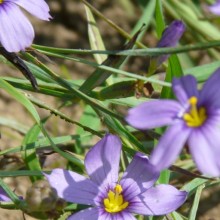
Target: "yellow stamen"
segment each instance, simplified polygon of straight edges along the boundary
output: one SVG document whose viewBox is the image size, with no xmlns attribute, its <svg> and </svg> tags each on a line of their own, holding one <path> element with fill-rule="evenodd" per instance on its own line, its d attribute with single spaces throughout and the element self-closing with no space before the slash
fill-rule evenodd
<svg viewBox="0 0 220 220">
<path fill-rule="evenodd" d="M 0 4 L 3 3 L 4 0 L 0 0 Z"/>
<path fill-rule="evenodd" d="M 122 194 L 121 196 L 121 194 L 123 190 L 121 186 L 122 185 L 117 184 L 114 189 L 114 191 L 110 190 L 109 189 L 108 196 L 108 197 L 103 200 L 104 206 L 105 206 L 105 210 L 110 213 L 116 213 L 121 211 L 125 209 L 129 204 L 126 200 L 125 202 Z"/>
<path fill-rule="evenodd" d="M 198 127 L 202 125 L 206 120 L 207 118 L 206 109 L 203 107 L 197 108 L 197 103 L 198 101 L 196 97 L 194 96 L 193 96 L 189 99 L 189 103 L 191 106 L 190 110 L 189 112 L 184 114 L 183 117 L 187 125 L 187 126 L 192 127 Z"/>
<path fill-rule="evenodd" d="M 123 190 L 120 184 L 118 184 L 114 187 L 116 188 L 114 189 L 116 193 L 120 194 Z"/>
</svg>

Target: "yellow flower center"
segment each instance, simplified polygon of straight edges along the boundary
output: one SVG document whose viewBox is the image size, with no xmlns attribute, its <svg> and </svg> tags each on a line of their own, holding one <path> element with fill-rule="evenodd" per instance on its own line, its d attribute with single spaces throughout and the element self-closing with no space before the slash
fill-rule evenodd
<svg viewBox="0 0 220 220">
<path fill-rule="evenodd" d="M 206 120 L 207 118 L 206 109 L 204 107 L 200 107 L 198 110 L 197 103 L 198 101 L 196 97 L 194 96 L 193 96 L 188 100 L 191 106 L 191 107 L 189 112 L 184 114 L 183 117 L 187 125 L 187 126 L 192 127 L 198 127 L 202 125 Z"/>
<path fill-rule="evenodd" d="M 103 200 L 105 208 L 105 212 L 106 211 L 110 213 L 116 213 L 121 211 L 125 209 L 130 204 L 126 201 L 124 201 L 124 199 L 122 195 L 121 194 L 123 190 L 121 186 L 122 185 L 117 184 L 115 188 L 114 187 L 114 191 L 110 190 L 109 189 L 108 196 L 108 197 Z"/>
<path fill-rule="evenodd" d="M 0 4 L 3 3 L 4 0 L 0 0 Z"/>
</svg>

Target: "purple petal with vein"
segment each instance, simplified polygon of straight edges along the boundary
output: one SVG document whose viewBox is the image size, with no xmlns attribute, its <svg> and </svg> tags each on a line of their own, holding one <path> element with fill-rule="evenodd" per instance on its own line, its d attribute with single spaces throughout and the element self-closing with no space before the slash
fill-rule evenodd
<svg viewBox="0 0 220 220">
<path fill-rule="evenodd" d="M 34 31 L 32 26 L 28 19 L 26 18 L 18 7 L 10 2 L 6 2 L 5 4 L 4 2 L 4 7 L 0 5 L 0 12 L 1 16 L 0 23 L 0 41 L 3 46 L 7 51 L 12 52 L 17 52 L 21 50 L 25 50 L 26 47 L 30 46 L 33 40 L 34 36 Z"/>
<path fill-rule="evenodd" d="M 74 214 L 69 217 L 68 216 L 68 220 L 99 220 L 99 208 L 95 207 L 96 208 L 91 208 L 85 209 L 80 211 L 75 214 Z"/>
<path fill-rule="evenodd" d="M 22 7 L 30 13 L 38 18 L 42 20 L 49 20 L 51 17 L 49 13 L 49 9 L 50 11 L 48 4 L 43 0 L 15 0 L 17 1 L 11 0 L 7 0 L 13 2 Z"/>
<path fill-rule="evenodd" d="M 200 97 L 199 104 L 201 105 L 205 105 L 209 107 L 210 108 L 212 108 L 217 109 L 215 108 L 220 108 L 220 85 L 220 68 L 218 68 L 208 79 L 205 83 L 200 93 Z"/>
<path fill-rule="evenodd" d="M 217 0 L 216 3 L 212 4 L 211 6 L 207 6 L 208 10 L 212 13 L 216 15 L 220 15 L 220 0 Z"/>
<path fill-rule="evenodd" d="M 132 204 L 130 204 L 129 209 L 130 212 L 132 212 L 145 215 L 163 215 L 172 212 L 182 205 L 185 201 L 187 196 L 187 192 L 178 190 L 174 187 L 170 185 L 160 184 L 159 186 L 153 187 L 149 189 L 144 193 L 134 200 Z"/>
<path fill-rule="evenodd" d="M 4 188 L 0 187 L 0 203 L 1 201 L 5 202 L 9 202 L 12 200 L 10 198 L 3 189 Z"/>
<path fill-rule="evenodd" d="M 86 209 L 76 213 L 77 214 L 72 215 L 67 219 L 70 220 L 105 220 L 136 220 L 136 219 L 131 213 L 127 212 L 113 213 L 115 214 L 105 212 L 99 208 L 90 208 Z"/>
<path fill-rule="evenodd" d="M 34 31 L 32 26 L 28 19 L 24 15 L 19 6 L 23 7 L 25 9 L 34 15 L 43 20 L 48 20 L 50 17 L 49 12 L 49 8 L 47 4 L 44 0 L 7 0 L 0 3 L 0 13 L 1 17 L 0 22 L 0 42 L 5 49 L 9 52 L 18 52 L 28 47 L 32 44 L 34 37 Z"/>
<path fill-rule="evenodd" d="M 136 218 L 130 213 L 126 211 L 122 212 L 118 213 L 120 214 L 115 214 L 113 218 L 109 219 L 112 220 L 136 220 Z"/>
<path fill-rule="evenodd" d="M 187 138 L 188 138 L 191 131 L 191 129 L 186 127 L 184 122 L 179 122 L 177 123 L 168 128 L 168 129 L 165 133 L 161 138 L 158 144 L 154 150 L 153 151 L 150 157 L 150 162 L 159 170 L 161 170 L 169 167 L 177 158 L 183 147 L 186 142 Z"/>
<path fill-rule="evenodd" d="M 87 154 L 85 158 L 85 165 L 87 172 L 90 177 L 91 180 L 95 182 L 100 186 L 104 185 L 105 186 L 109 184 L 116 183 L 118 180 L 119 164 L 120 160 L 121 146 L 122 148 L 120 139 L 116 136 L 111 134 L 108 134 L 103 138 L 92 148 L 90 150 Z"/>
<path fill-rule="evenodd" d="M 217 176 L 216 177 L 220 175 L 220 162 L 219 158 L 220 154 L 220 149 L 219 145 L 220 141 L 220 132 L 219 128 L 215 128 L 207 123 L 205 126 L 197 130 L 193 130 L 192 134 L 190 136 L 188 141 L 191 154 L 192 154 L 194 160 L 197 165 L 198 169 L 203 173 L 207 175 L 213 176 Z"/>
<path fill-rule="evenodd" d="M 96 199 L 99 193 L 98 186 L 93 182 L 85 177 L 74 172 L 61 169 L 55 169 L 50 173 L 52 174 L 44 174 L 52 187 L 56 189 L 58 196 L 63 199 L 70 202 L 82 204 L 93 205 L 97 204 L 97 203 Z"/>
<path fill-rule="evenodd" d="M 182 107 L 178 102 L 170 100 L 156 100 L 152 101 L 144 102 L 136 107 L 132 108 L 128 111 L 128 115 L 126 117 L 126 121 L 132 126 L 139 129 L 149 129 L 159 127 L 166 125 L 172 124 L 176 118 L 178 113 L 182 108 Z"/>
<path fill-rule="evenodd" d="M 123 195 L 125 196 L 125 200 L 130 200 L 131 198 L 136 196 L 141 193 L 145 192 L 148 188 L 152 187 L 158 178 L 159 177 L 159 173 L 152 164 L 150 164 L 148 159 L 145 155 L 141 153 L 137 153 L 134 157 L 130 164 L 128 166 L 126 170 L 121 179 L 120 184 L 122 185 L 123 191 Z"/>
<path fill-rule="evenodd" d="M 198 97 L 199 91 L 198 93 L 197 86 L 197 82 L 194 76 L 190 75 L 189 75 L 178 78 L 174 78 L 172 84 L 172 88 L 175 94 L 175 95 L 179 101 L 183 106 L 187 105 L 188 103 L 189 98 L 193 96 Z"/>
</svg>

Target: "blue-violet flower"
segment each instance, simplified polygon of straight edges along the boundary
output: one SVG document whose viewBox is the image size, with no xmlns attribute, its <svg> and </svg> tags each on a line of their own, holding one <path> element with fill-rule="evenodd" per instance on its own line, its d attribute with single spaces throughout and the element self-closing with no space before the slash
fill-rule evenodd
<svg viewBox="0 0 220 220">
<path fill-rule="evenodd" d="M 23 13 L 19 7 L 23 8 L 33 15 L 40 19 L 44 20 L 48 20 L 51 18 L 49 12 L 49 8 L 47 4 L 44 0 L 0 0 L 0 42 L 5 49 L 9 52 L 17 52 L 21 50 L 25 50 L 25 48 L 31 46 L 34 36 L 34 31 L 32 25 Z"/>
<path fill-rule="evenodd" d="M 185 31 L 186 28 L 184 23 L 180 20 L 174 20 L 163 32 L 161 38 L 157 44 L 156 47 L 158 48 L 171 47 L 175 47 L 178 43 L 180 39 Z M 166 61 L 169 56 L 170 55 L 162 55 L 158 56 L 152 57 L 150 64 L 150 66 L 148 72 L 149 74 L 153 73 L 156 69 L 158 67 L 165 61 Z"/>
<path fill-rule="evenodd" d="M 61 169 L 54 169 L 51 174 L 45 174 L 51 186 L 55 188 L 59 196 L 63 199 L 70 202 L 93 206 L 83 210 L 70 216 L 69 220 L 135 220 L 135 217 L 131 214 L 134 213 L 145 215 L 162 215 L 173 211 L 183 204 L 187 196 L 187 192 L 177 190 L 174 186 L 164 184 L 153 186 L 159 175 L 158 171 L 149 162 L 147 157 L 141 153 L 137 153 L 121 178 L 118 177 L 121 148 L 122 147 L 120 139 L 116 136 L 111 134 L 108 134 L 93 147 L 90 150 L 87 154 L 85 160 L 85 164 L 86 170 L 90 178 L 87 178 L 74 172 Z"/>
<path fill-rule="evenodd" d="M 0 202 L 9 202 L 12 200 L 10 198 L 6 193 L 2 187 L 0 187 Z"/>
<path fill-rule="evenodd" d="M 220 126 L 220 69 L 217 69 L 209 79 L 205 83 L 201 91 L 197 89 L 197 83 L 195 77 L 191 75 L 184 76 L 178 79 L 174 77 L 172 84 L 172 88 L 178 101 L 172 100 L 157 100 L 145 102 L 134 108 L 130 109 L 126 118 L 127 122 L 134 127 L 140 129 L 150 129 L 170 125 L 169 127 L 159 141 L 158 146 L 154 149 L 150 158 L 151 163 L 155 165 L 160 170 L 167 168 L 174 162 L 184 145 L 187 144 L 194 160 L 197 165 L 199 170 L 205 174 L 216 176 L 220 176 Z"/>
<path fill-rule="evenodd" d="M 219 16 L 220 14 L 220 0 L 217 0 L 215 3 L 209 6 L 207 6 L 208 10 L 212 13 Z"/>
</svg>

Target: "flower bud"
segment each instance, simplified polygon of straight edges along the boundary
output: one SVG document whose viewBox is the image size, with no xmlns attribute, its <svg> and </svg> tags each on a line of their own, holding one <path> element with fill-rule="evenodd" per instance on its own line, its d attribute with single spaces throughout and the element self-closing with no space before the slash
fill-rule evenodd
<svg viewBox="0 0 220 220">
<path fill-rule="evenodd" d="M 162 36 L 158 43 L 156 47 L 158 48 L 169 47 L 175 47 L 179 41 L 185 31 L 185 24 L 180 20 L 175 20 L 166 28 L 162 34 Z M 155 71 L 157 67 L 161 65 L 169 56 L 170 55 L 160 55 L 162 56 L 153 57 L 151 60 L 150 66 L 148 71 L 150 75 Z"/>
<path fill-rule="evenodd" d="M 162 36 L 157 45 L 158 48 L 165 47 L 172 47 L 176 46 L 178 42 L 182 36 L 185 30 L 185 24 L 180 20 L 174 20 L 164 31 L 162 34 Z"/>
</svg>

